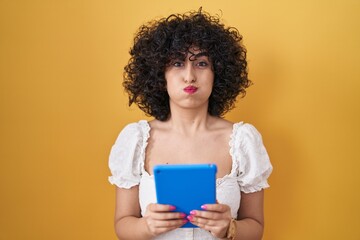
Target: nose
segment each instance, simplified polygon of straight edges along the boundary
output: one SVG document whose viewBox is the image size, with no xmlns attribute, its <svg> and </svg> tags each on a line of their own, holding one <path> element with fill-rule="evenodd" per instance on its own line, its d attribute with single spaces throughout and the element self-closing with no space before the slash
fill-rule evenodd
<svg viewBox="0 0 360 240">
<path fill-rule="evenodd" d="M 186 66 L 184 70 L 184 82 L 187 83 L 192 83 L 196 82 L 196 77 L 195 70 L 193 68 L 192 64 L 186 64 Z"/>
</svg>

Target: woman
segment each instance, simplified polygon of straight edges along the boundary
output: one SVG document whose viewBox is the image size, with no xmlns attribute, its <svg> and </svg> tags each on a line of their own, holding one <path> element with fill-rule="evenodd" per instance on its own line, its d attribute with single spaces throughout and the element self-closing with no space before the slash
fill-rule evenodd
<svg viewBox="0 0 360 240">
<path fill-rule="evenodd" d="M 263 234 L 264 218 L 263 214 L 264 188 L 268 188 L 267 179 L 273 170 L 259 132 L 251 125 L 240 122 L 235 124 L 220 118 L 233 107 L 238 95 L 245 96 L 245 90 L 251 83 L 247 76 L 246 50 L 241 43 L 242 37 L 235 28 L 227 28 L 215 17 L 200 11 L 174 15 L 141 26 L 135 37 L 135 42 L 130 52 L 131 58 L 125 69 L 124 86 L 129 95 L 129 104 L 135 103 L 147 114 L 156 118 L 148 122 L 143 120 L 127 125 L 120 133 L 111 151 L 109 164 L 112 174 L 108 181 L 116 185 L 115 229 L 118 239 L 261 239 Z M 205 204 L 202 211 L 192 211 L 189 216 L 175 210 L 174 206 L 156 204 L 155 190 L 152 170 L 155 165 L 162 164 L 181 164 L 213 163 L 217 165 L 217 204 Z M 179 228 L 188 221 L 200 228 Z"/>
</svg>

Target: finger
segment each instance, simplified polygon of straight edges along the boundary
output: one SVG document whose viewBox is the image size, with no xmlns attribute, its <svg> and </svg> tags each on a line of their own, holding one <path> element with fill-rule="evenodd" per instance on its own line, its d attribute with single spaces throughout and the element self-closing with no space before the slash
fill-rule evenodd
<svg viewBox="0 0 360 240">
<path fill-rule="evenodd" d="M 187 216 L 186 215 L 185 213 L 175 212 L 153 212 L 151 215 L 152 218 L 158 220 L 160 220 L 183 219 Z"/>
<path fill-rule="evenodd" d="M 225 212 L 230 210 L 230 207 L 228 205 L 224 204 L 205 204 L 201 206 L 202 209 L 208 211 Z"/>
<path fill-rule="evenodd" d="M 156 212 L 164 212 L 173 211 L 177 208 L 176 207 L 171 205 L 161 204 L 152 203 L 150 204 L 149 204 L 147 208 L 151 211 Z"/>
<path fill-rule="evenodd" d="M 190 216 L 187 217 L 189 221 L 195 225 L 199 226 L 200 227 L 209 226 L 207 227 L 213 226 L 217 226 L 219 224 L 218 221 L 211 219 L 203 218 L 190 215 Z"/>
<path fill-rule="evenodd" d="M 190 216 L 201 218 L 212 219 L 223 219 L 225 217 L 224 213 L 220 212 L 210 211 L 206 211 L 194 210 L 190 212 Z"/>
<path fill-rule="evenodd" d="M 199 227 L 200 228 L 205 230 L 211 232 L 215 229 L 213 228 L 215 227 L 207 225 L 200 223 L 195 222 L 194 224 L 193 222 L 191 223 Z"/>
<path fill-rule="evenodd" d="M 200 228 L 210 232 L 212 235 L 218 238 L 223 238 L 224 235 L 228 227 L 225 222 L 221 221 L 216 221 L 198 218 L 196 218 L 194 217 L 193 221 L 190 222 Z"/>
<path fill-rule="evenodd" d="M 156 235 L 160 235 L 159 234 L 167 232 L 178 228 L 182 226 L 183 224 L 179 225 L 170 227 L 158 227 L 153 229 L 153 233 Z"/>
<path fill-rule="evenodd" d="M 157 228 L 166 228 L 168 229 L 173 228 L 177 228 L 183 225 L 189 221 L 186 219 L 182 219 L 180 220 L 160 220 L 154 221 L 153 226 Z"/>
</svg>

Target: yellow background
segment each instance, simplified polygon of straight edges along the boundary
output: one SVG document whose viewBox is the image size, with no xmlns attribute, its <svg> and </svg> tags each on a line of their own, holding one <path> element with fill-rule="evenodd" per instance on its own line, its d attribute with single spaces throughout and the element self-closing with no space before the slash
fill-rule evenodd
<svg viewBox="0 0 360 240">
<path fill-rule="evenodd" d="M 270 179 L 271 188 L 266 191 L 266 222 L 264 240 L 344 239 L 360 239 L 360 197 L 359 190 L 360 106 L 360 0 L 344 0 L 263 1 L 257 0 L 187 1 L 142 1 L 88 0 L 40 1 L 0 0 L 0 7 L 0 188 L 0 239 L 53 239 L 115 239 L 113 226 L 114 190 L 107 180 L 109 173 L 107 165 L 108 153 L 118 133 L 127 123 L 143 119 L 144 115 L 135 107 L 127 108 L 127 98 L 121 87 L 122 70 L 127 61 L 133 35 L 141 23 L 172 13 L 192 10 L 200 7 L 213 14 L 222 14 L 225 24 L 237 27 L 243 35 L 248 54 L 250 77 L 256 83 L 249 89 L 248 94 L 226 118 L 233 121 L 246 121 L 254 124 L 261 132 L 274 166 L 274 172 Z"/>
</svg>

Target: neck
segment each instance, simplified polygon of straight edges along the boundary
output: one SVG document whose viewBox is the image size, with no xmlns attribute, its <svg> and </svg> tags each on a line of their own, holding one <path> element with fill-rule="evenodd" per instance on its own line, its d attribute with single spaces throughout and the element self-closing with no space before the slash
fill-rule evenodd
<svg viewBox="0 0 360 240">
<path fill-rule="evenodd" d="M 197 133 L 199 131 L 203 130 L 207 128 L 208 124 L 213 118 L 213 117 L 208 114 L 207 109 L 208 108 L 202 108 L 200 109 L 179 109 L 173 110 L 171 111 L 171 115 L 168 121 L 168 122 L 171 126 L 171 128 L 178 132 L 182 134 L 189 135 L 193 135 Z"/>
</svg>

